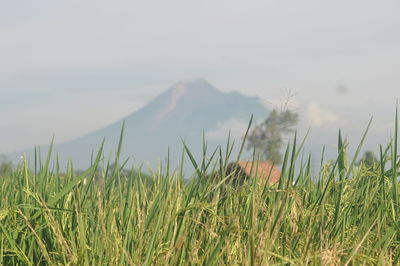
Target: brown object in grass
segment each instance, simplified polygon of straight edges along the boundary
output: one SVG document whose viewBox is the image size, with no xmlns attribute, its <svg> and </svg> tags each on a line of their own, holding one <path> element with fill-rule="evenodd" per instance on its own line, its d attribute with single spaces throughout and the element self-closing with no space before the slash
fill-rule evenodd
<svg viewBox="0 0 400 266">
<path fill-rule="evenodd" d="M 233 174 L 233 178 L 234 178 L 241 183 L 250 178 L 256 178 L 260 180 L 265 182 L 267 180 L 270 185 L 276 184 L 279 180 L 281 175 L 281 171 L 270 162 L 266 161 L 255 161 L 254 163 L 250 161 L 240 161 L 237 163 L 230 163 L 227 167 L 227 174 Z"/>
</svg>

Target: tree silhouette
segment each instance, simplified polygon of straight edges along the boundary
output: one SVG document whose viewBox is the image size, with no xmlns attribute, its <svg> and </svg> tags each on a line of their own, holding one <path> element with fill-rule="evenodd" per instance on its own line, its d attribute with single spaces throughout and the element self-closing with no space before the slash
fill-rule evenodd
<svg viewBox="0 0 400 266">
<path fill-rule="evenodd" d="M 0 176 L 7 172 L 8 170 L 12 168 L 12 164 L 10 160 L 4 155 L 0 154 Z"/>
<path fill-rule="evenodd" d="M 271 161 L 275 164 L 278 165 L 282 163 L 282 158 L 281 151 L 284 143 L 283 140 L 284 135 L 290 133 L 294 132 L 293 126 L 294 128 L 299 120 L 298 114 L 288 109 L 283 111 L 273 110 L 270 114 L 267 119 L 262 122 L 254 127 L 250 132 L 247 141 L 247 149 L 250 150 L 255 149 L 257 156 L 260 156 L 262 160 L 267 160 Z"/>
</svg>

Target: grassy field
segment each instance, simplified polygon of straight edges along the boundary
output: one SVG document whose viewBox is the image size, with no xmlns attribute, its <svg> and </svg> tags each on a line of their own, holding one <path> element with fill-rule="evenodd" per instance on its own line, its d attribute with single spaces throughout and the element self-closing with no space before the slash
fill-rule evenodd
<svg viewBox="0 0 400 266">
<path fill-rule="evenodd" d="M 311 158 L 300 156 L 302 144 L 296 144 L 296 139 L 287 147 L 279 184 L 271 186 L 253 180 L 241 186 L 235 186 L 228 181 L 233 178 L 225 172 L 228 162 L 237 159 L 232 157 L 230 144 L 214 153 L 213 157 L 196 163 L 186 146 L 185 151 L 188 160 L 182 163 L 192 164 L 196 170 L 194 176 L 188 180 L 183 178 L 180 170 L 172 171 L 167 165 L 149 176 L 142 175 L 139 170 L 127 171 L 125 163 L 111 162 L 115 167 L 103 160 L 100 150 L 90 169 L 77 176 L 71 164 L 66 173 L 60 173 L 57 167 L 49 167 L 49 160 L 30 162 L 37 167 L 29 168 L 25 159 L 14 169 L 5 171 L 0 178 L 0 265 L 240 265 L 272 265 L 276 264 L 309 265 L 361 264 L 374 265 L 400 264 L 400 208 L 398 196 L 399 187 L 397 168 L 397 128 L 394 140 L 387 146 L 381 147 L 379 157 L 373 166 L 355 165 L 364 137 L 353 159 L 347 159 L 346 144 L 339 135 L 337 161 L 321 161 L 318 176 L 311 176 Z M 211 172 L 215 173 L 212 178 L 206 178 Z"/>
</svg>

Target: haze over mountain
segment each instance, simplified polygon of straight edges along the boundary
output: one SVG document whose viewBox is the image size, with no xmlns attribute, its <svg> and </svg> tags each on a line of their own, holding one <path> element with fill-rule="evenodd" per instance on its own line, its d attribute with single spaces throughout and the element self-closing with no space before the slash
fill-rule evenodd
<svg viewBox="0 0 400 266">
<path fill-rule="evenodd" d="M 105 155 L 114 154 L 117 148 L 122 125 L 125 120 L 125 132 L 121 159 L 132 158 L 136 164 L 149 163 L 153 168 L 161 160 L 165 160 L 169 146 L 172 166 L 176 167 L 181 156 L 182 150 L 182 140 L 184 140 L 192 152 L 198 157 L 201 153 L 203 131 L 205 132 L 210 148 L 226 143 L 229 130 L 243 130 L 252 115 L 257 119 L 264 119 L 268 114 L 268 110 L 257 97 L 249 97 L 236 92 L 221 92 L 204 79 L 197 79 L 188 81 L 180 81 L 137 111 L 126 117 L 108 126 L 73 140 L 63 143 L 54 145 L 54 152 L 58 153 L 60 164 L 65 167 L 68 159 L 72 159 L 75 169 L 84 169 L 90 165 L 92 151 L 96 152 L 100 146 L 101 142 L 105 137 Z M 26 151 L 28 157 L 32 158 L 33 149 Z M 48 146 L 41 148 L 43 157 L 46 152 Z M 16 159 L 21 153 L 12 156 Z M 235 134 L 237 135 L 244 134 L 244 131 Z"/>
</svg>

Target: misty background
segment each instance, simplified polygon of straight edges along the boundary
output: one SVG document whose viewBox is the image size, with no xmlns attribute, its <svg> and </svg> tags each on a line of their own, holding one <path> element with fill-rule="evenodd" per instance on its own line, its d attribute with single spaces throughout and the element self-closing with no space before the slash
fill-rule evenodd
<svg viewBox="0 0 400 266">
<path fill-rule="evenodd" d="M 311 129 L 307 146 L 317 150 L 324 144 L 332 150 L 336 148 L 338 128 L 348 137 L 352 147 L 356 146 L 371 116 L 374 120 L 365 147 L 376 150 L 378 144 L 385 144 L 389 141 L 394 124 L 396 101 L 400 93 L 400 30 L 399 1 L 241 1 L 190 1 L 186 0 L 156 1 L 9 1 L 0 3 L 0 154 L 23 150 L 36 144 L 48 144 L 54 135 L 56 142 L 68 141 L 108 125 L 143 107 L 177 81 L 203 77 L 223 92 L 236 91 L 248 96 L 258 96 L 269 109 L 280 106 L 289 90 L 293 96 L 289 105 L 300 114 L 299 132 L 302 137 L 307 129 Z M 233 121 L 230 125 L 221 125 L 226 129 L 231 129 L 239 138 L 246 127 L 246 123 Z"/>
</svg>

